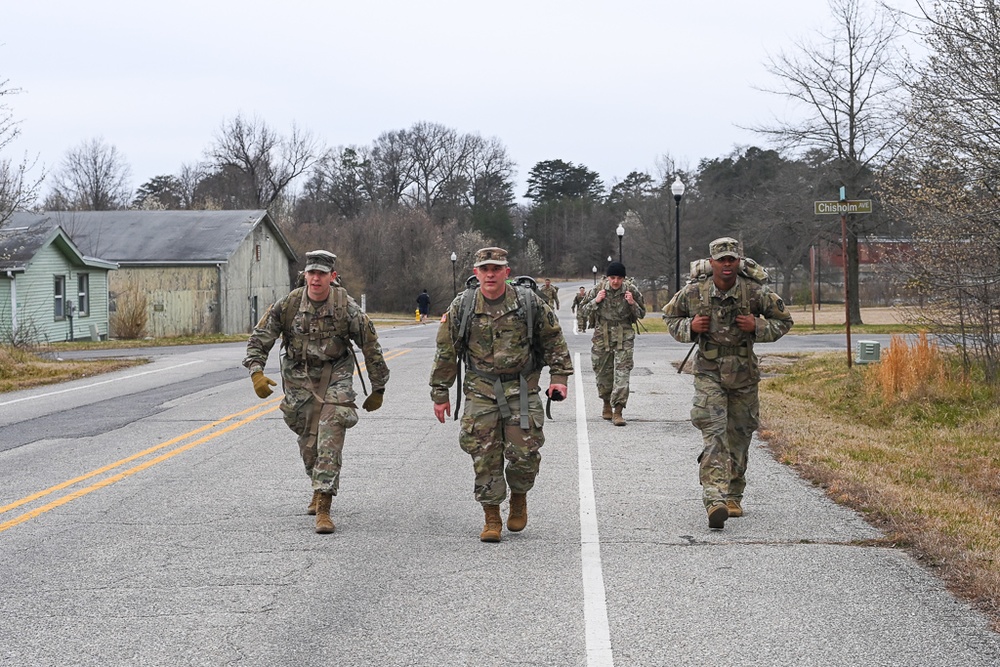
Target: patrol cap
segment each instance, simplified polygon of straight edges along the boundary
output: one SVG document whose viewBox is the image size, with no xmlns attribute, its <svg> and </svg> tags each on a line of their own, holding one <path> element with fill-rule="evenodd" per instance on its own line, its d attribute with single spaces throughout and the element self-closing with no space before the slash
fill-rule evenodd
<svg viewBox="0 0 1000 667">
<path fill-rule="evenodd" d="M 742 257 L 742 249 L 739 241 L 730 237 L 721 237 L 711 242 L 709 246 L 710 255 L 712 259 L 719 259 L 723 257 L 730 256 L 738 258 Z"/>
<path fill-rule="evenodd" d="M 333 272 L 337 256 L 334 254 L 324 250 L 315 250 L 306 253 L 306 265 L 303 271 L 320 271 L 328 273 Z"/>
<path fill-rule="evenodd" d="M 606 272 L 606 276 L 626 277 L 626 268 L 622 262 L 614 261 L 608 265 Z"/>
<path fill-rule="evenodd" d="M 475 253 L 474 262 L 474 267 L 479 267 L 483 265 L 490 264 L 504 266 L 508 265 L 506 250 L 498 247 L 487 247 L 479 250 Z"/>
</svg>

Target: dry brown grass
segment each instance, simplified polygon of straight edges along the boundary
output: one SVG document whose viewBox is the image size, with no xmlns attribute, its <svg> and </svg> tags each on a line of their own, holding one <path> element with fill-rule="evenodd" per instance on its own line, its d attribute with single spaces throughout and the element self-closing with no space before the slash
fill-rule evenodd
<svg viewBox="0 0 1000 667">
<path fill-rule="evenodd" d="M 87 377 L 146 363 L 144 359 L 107 359 L 87 361 L 60 361 L 56 359 L 48 359 L 23 349 L 0 345 L 0 392 L 7 392 Z"/>
<path fill-rule="evenodd" d="M 910 348 L 902 340 L 894 344 L 882 364 L 846 369 L 840 354 L 803 358 L 790 373 L 762 383 L 762 434 L 780 461 L 797 468 L 802 475 L 823 487 L 832 499 L 860 511 L 888 534 L 889 540 L 911 549 L 917 558 L 935 570 L 954 592 L 972 601 L 994 619 L 994 627 L 1000 629 L 1000 540 L 995 521 L 1000 511 L 1000 453 L 996 435 L 1000 430 L 1000 408 L 992 391 L 966 383 L 937 349 L 923 341 Z"/>
</svg>

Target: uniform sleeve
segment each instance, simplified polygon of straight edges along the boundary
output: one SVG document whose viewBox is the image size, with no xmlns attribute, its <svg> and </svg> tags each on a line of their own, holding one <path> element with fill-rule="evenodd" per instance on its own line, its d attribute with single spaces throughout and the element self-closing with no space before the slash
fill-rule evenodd
<svg viewBox="0 0 1000 667">
<path fill-rule="evenodd" d="M 601 286 L 599 285 L 592 288 L 586 293 L 580 306 L 580 308 L 585 316 L 590 317 L 596 312 L 600 305 L 594 301 L 598 292 L 600 292 Z"/>
<path fill-rule="evenodd" d="M 535 300 L 540 307 L 539 311 L 540 315 L 534 325 L 535 329 L 535 334 L 541 342 L 544 363 L 549 367 L 551 384 L 566 384 L 569 376 L 573 374 L 573 367 L 567 344 L 557 317 L 551 308 L 540 299 Z"/>
<path fill-rule="evenodd" d="M 287 297 L 271 305 L 256 325 L 248 340 L 246 356 L 242 363 L 252 374 L 265 368 L 267 359 L 274 344 L 281 334 L 282 314 L 287 301 Z"/>
<path fill-rule="evenodd" d="M 359 307 L 351 319 L 350 332 L 351 339 L 361 349 L 365 362 L 366 369 L 373 391 L 384 389 L 389 379 L 389 370 L 385 361 L 374 324 L 366 314 Z"/>
<path fill-rule="evenodd" d="M 678 291 L 666 306 L 662 309 L 663 317 L 669 332 L 674 339 L 683 343 L 694 342 L 691 330 L 691 323 L 695 313 L 690 312 L 689 305 L 689 293 L 693 290 L 697 290 L 697 286 L 687 285 Z"/>
<path fill-rule="evenodd" d="M 458 321 L 462 297 L 458 296 L 452 303 L 442 318 L 436 337 L 436 350 L 430 379 L 431 395 L 432 401 L 437 404 L 449 402 L 449 391 L 456 381 L 459 363 L 455 343 L 457 339 L 459 322 Z"/>
<path fill-rule="evenodd" d="M 761 317 L 756 320 L 755 342 L 772 342 L 777 340 L 790 330 L 793 324 L 793 320 L 790 313 L 780 297 L 766 286 L 761 288 Z"/>
</svg>

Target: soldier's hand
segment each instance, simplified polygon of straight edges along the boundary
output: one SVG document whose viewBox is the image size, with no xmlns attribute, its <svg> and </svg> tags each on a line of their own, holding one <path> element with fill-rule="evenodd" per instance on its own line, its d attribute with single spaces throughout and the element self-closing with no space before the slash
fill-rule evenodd
<svg viewBox="0 0 1000 667">
<path fill-rule="evenodd" d="M 264 375 L 262 371 L 257 371 L 251 374 L 251 378 L 253 383 L 254 389 L 259 398 L 264 399 L 270 396 L 274 391 L 269 387 L 276 386 L 276 383 Z"/>
<path fill-rule="evenodd" d="M 748 333 L 752 333 L 756 331 L 756 317 L 752 315 L 737 315 L 735 319 L 737 325 L 740 330 Z"/>
<path fill-rule="evenodd" d="M 601 289 L 597 294 L 594 300 L 594 301 L 598 303 L 602 302 L 605 298 L 607 293 L 605 289 Z"/>
<path fill-rule="evenodd" d="M 566 385 L 558 384 L 553 384 L 546 390 L 546 394 L 552 401 L 563 401 L 568 395 L 568 389 Z"/>
<path fill-rule="evenodd" d="M 711 319 L 708 315 L 697 315 L 692 319 L 691 326 L 691 331 L 698 333 L 705 333 L 709 332 Z"/>
<path fill-rule="evenodd" d="M 366 398 L 362 405 L 363 409 L 369 412 L 377 410 L 382 406 L 384 395 L 384 387 L 383 389 L 375 390 Z"/>
<path fill-rule="evenodd" d="M 450 401 L 434 404 L 434 413 L 439 422 L 444 423 L 446 417 L 451 415 Z"/>
<path fill-rule="evenodd" d="M 633 295 L 631 291 L 626 291 L 624 297 L 627 303 L 631 305 L 635 305 L 635 300 Z"/>
</svg>

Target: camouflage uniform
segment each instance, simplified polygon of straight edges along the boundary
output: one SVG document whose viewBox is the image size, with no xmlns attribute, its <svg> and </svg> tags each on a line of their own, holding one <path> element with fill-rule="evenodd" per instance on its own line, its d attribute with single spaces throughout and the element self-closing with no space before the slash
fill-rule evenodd
<svg viewBox="0 0 1000 667">
<path fill-rule="evenodd" d="M 541 292 L 545 301 L 553 310 L 559 310 L 558 288 L 550 283 L 550 284 L 542 286 L 539 291 Z"/>
<path fill-rule="evenodd" d="M 492 303 L 487 301 L 480 290 L 470 293 L 475 302 L 467 343 L 468 363 L 462 389 L 466 400 L 462 415 L 459 444 L 472 457 L 475 476 L 474 493 L 476 500 L 485 505 L 499 505 L 506 498 L 508 485 L 512 493 L 527 493 L 532 487 L 539 470 L 543 440 L 544 411 L 539 394 L 539 381 L 542 365 L 549 366 L 551 384 L 564 384 L 573 370 L 568 348 L 557 318 L 549 307 L 530 290 L 517 288 L 508 284 L 502 299 Z M 460 315 L 463 295 L 459 295 L 451 304 L 442 321 L 437 336 L 437 348 L 430 380 L 432 401 L 437 404 L 449 402 L 449 389 L 455 382 L 459 368 L 458 348 L 464 344 L 459 339 Z M 521 427 L 520 374 L 531 362 L 537 365 L 526 374 L 528 423 L 526 430 Z M 525 310 L 533 307 L 534 344 L 540 350 L 541 358 L 536 360 L 528 342 Z M 493 380 L 475 370 L 499 378 L 503 395 L 498 397 L 507 405 L 501 408 Z M 526 297 L 530 303 L 520 305 L 520 297 Z M 509 417 L 501 414 L 508 409 Z"/>
<path fill-rule="evenodd" d="M 591 360 L 596 379 L 599 396 L 613 406 L 623 408 L 627 405 L 630 389 L 629 385 L 630 373 L 634 366 L 635 332 L 633 328 L 633 321 L 644 318 L 646 311 L 641 293 L 627 278 L 618 290 L 612 290 L 606 278 L 586 294 L 581 309 L 585 318 L 594 321 L 594 333 L 592 340 Z M 599 303 L 594 300 L 601 289 L 607 290 L 605 298 Z M 625 299 L 626 290 L 632 293 L 635 303 L 630 305 Z"/>
<path fill-rule="evenodd" d="M 306 287 L 299 287 L 270 307 L 252 332 L 243 364 L 252 373 L 263 369 L 271 348 L 279 337 L 283 338 L 284 354 L 280 361 L 284 397 L 280 406 L 286 423 L 297 435 L 301 456 L 314 491 L 337 495 L 346 429 L 356 425 L 358 418 L 352 381 L 356 363 L 350 350 L 352 340 L 361 348 L 373 392 L 383 390 L 390 376 L 373 323 L 341 286 L 334 284 L 325 303 L 314 304 L 306 295 Z M 314 434 L 310 432 L 314 415 L 318 408 L 320 417 Z M 324 371 L 330 375 L 327 386 L 323 387 Z"/>
<path fill-rule="evenodd" d="M 571 311 L 576 313 L 577 332 L 585 332 L 587 328 L 587 317 L 584 313 L 582 307 L 587 297 L 586 293 L 582 294 L 578 293 L 574 298 L 571 308 Z"/>
<path fill-rule="evenodd" d="M 760 378 L 759 362 L 753 348 L 755 342 L 775 342 L 791 328 L 793 321 L 782 300 L 765 285 L 759 284 L 740 275 L 732 288 L 722 293 L 710 277 L 702 282 L 691 282 L 681 289 L 663 309 L 663 316 L 671 335 L 679 342 L 699 342 L 694 364 L 694 398 L 691 413 L 692 424 L 703 432 L 703 450 L 699 458 L 703 499 L 706 509 L 726 500 L 741 501 L 746 484 L 745 475 L 751 438 L 759 423 L 758 385 Z M 758 315 L 755 332 L 751 334 L 738 328 L 734 318 L 740 314 Z M 698 314 L 710 315 L 710 332 L 699 334 L 691 332 L 691 320 Z"/>
</svg>

